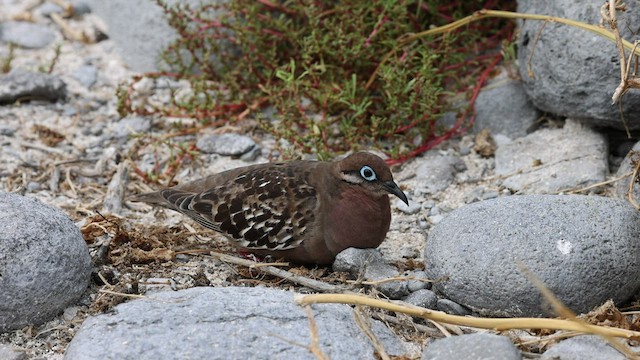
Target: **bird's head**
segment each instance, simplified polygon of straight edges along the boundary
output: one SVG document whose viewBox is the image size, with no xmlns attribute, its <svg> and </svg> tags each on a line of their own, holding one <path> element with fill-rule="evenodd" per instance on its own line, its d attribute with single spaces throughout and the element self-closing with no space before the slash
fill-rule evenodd
<svg viewBox="0 0 640 360">
<path fill-rule="evenodd" d="M 406 196 L 395 182 L 388 166 L 385 161 L 376 155 L 366 152 L 358 152 L 348 156 L 342 160 L 338 160 L 335 164 L 339 178 L 344 181 L 352 185 L 361 186 L 370 192 L 377 195 L 392 194 L 396 196 L 408 205 L 408 200 Z"/>
</svg>

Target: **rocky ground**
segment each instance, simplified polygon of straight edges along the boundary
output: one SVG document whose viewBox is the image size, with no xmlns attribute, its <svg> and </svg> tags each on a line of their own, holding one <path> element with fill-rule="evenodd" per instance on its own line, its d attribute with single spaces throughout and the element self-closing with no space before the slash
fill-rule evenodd
<svg viewBox="0 0 640 360">
<path fill-rule="evenodd" d="M 259 306 L 265 296 L 282 310 L 286 296 L 261 287 L 308 292 L 319 291 L 318 284 L 283 280 L 281 275 L 269 274 L 223 256 L 236 254 L 226 240 L 178 214 L 126 201 L 126 196 L 158 187 L 145 181 L 134 169 L 151 170 L 157 161 L 168 161 L 172 155 L 166 148 L 149 145 L 151 137 L 166 134 L 174 122 L 191 120 L 132 116 L 121 118 L 116 111 L 115 88 L 135 74 L 124 64 L 101 20 L 86 7 L 78 6 L 77 16 L 58 22 L 55 15 L 63 11 L 49 3 L 0 0 L 0 59 L 7 71 L 0 83 L 0 191 L 25 195 L 62 210 L 77 226 L 90 250 L 92 266 L 89 289 L 58 316 L 39 325 L 28 325 L 0 334 L 0 357 L 60 359 L 88 316 L 92 321 L 67 357 L 75 359 L 113 356 L 109 342 L 101 343 L 107 324 L 126 322 L 127 318 L 109 318 L 112 309 L 125 301 L 130 308 L 120 307 L 119 313 L 147 319 L 118 335 L 118 342 L 151 323 L 165 322 L 152 316 L 173 313 L 161 304 L 172 302 L 172 291 L 209 286 L 210 290 L 196 289 L 184 297 L 196 302 L 189 311 L 207 313 L 207 298 L 218 296 L 236 299 L 209 310 L 214 314 Z M 510 284 L 511 277 L 492 266 L 516 253 L 560 298 L 579 312 L 587 312 L 610 298 L 628 304 L 640 285 L 628 279 L 637 278 L 638 232 L 640 226 L 632 207 L 615 198 L 614 181 L 630 171 L 631 161 L 614 175 L 633 142 L 610 142 L 608 136 L 571 120 L 541 118 L 507 70 L 485 92 L 485 101 L 512 102 L 501 110 L 495 105 L 480 103 L 477 110 L 494 109 L 479 122 L 512 117 L 514 109 L 523 109 L 515 124 L 502 124 L 508 134 L 470 134 L 444 143 L 420 157 L 394 168 L 394 177 L 412 201 L 407 205 L 392 199 L 393 218 L 390 232 L 378 252 L 343 253 L 333 268 L 283 267 L 303 279 L 319 280 L 337 289 L 343 288 L 461 315 L 537 316 L 550 314 L 529 282 Z M 197 144 L 198 156 L 184 163 L 173 180 L 178 183 L 236 167 L 270 161 L 275 140 L 248 124 L 205 129 L 178 137 L 181 142 Z M 428 322 L 399 317 L 394 320 L 377 315 L 391 325 L 391 331 L 379 323 L 372 326 L 391 355 L 420 358 L 423 346 L 450 333 L 477 332 L 468 328 L 435 328 Z M 546 337 L 534 346 L 521 344 L 540 333 L 504 332 L 511 341 L 501 344 L 504 338 L 467 338 L 465 343 L 493 344 L 506 358 L 533 357 L 558 340 Z M 185 84 L 159 80 L 142 82 L 139 89 L 149 103 L 165 104 L 172 89 L 184 88 Z M 163 298 L 147 313 L 136 300 L 145 295 Z M 424 279 L 439 279 L 453 275 L 466 284 L 432 285 Z M 167 330 L 189 326 L 189 317 L 179 312 L 174 323 L 165 324 Z M 577 345 L 614 351 L 603 342 L 575 339 Z M 431 356 L 459 344 L 429 346 L 423 358 Z M 571 193 L 598 196 L 595 206 L 585 195 L 559 200 L 554 196 Z M 343 307 L 318 315 L 319 319 L 345 316 Z M 335 342 L 351 337 L 357 327 L 346 326 Z M 281 316 L 298 311 L 287 307 L 284 315 L 244 314 L 237 317 Z M 230 320 L 205 314 L 209 322 L 224 324 Z M 233 331 L 251 331 L 262 324 L 247 324 Z M 590 250 L 614 242 L 597 257 Z M 334 350 L 332 358 L 348 358 L 346 350 Z M 72 36 L 74 32 L 87 34 L 86 43 Z M 246 292 L 233 292 L 238 287 L 259 287 Z M 136 350 L 120 358 L 140 358 Z M 514 262 L 498 265 L 507 273 Z M 307 317 L 300 315 L 305 326 L 288 334 L 304 331 Z M 547 270 L 567 267 L 568 274 Z M 170 337 L 153 341 L 169 343 L 175 349 Z M 375 282 L 400 276 L 406 280 Z M 608 272 L 615 273 L 617 279 L 605 279 Z"/>
</svg>

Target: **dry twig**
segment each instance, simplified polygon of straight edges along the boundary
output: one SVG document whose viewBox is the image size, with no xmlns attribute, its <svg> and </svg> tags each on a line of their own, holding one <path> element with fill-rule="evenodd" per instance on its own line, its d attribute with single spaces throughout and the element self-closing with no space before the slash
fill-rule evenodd
<svg viewBox="0 0 640 360">
<path fill-rule="evenodd" d="M 254 261 L 243 259 L 225 254 L 215 252 L 211 252 L 210 255 L 221 260 L 221 261 L 247 267 L 251 269 L 255 269 L 263 273 L 278 277 L 296 284 L 307 287 L 320 292 L 348 292 L 349 289 L 309 278 L 304 276 L 296 275 L 286 270 L 280 269 L 270 265 L 266 266 Z"/>
<path fill-rule="evenodd" d="M 626 92 L 631 88 L 640 88 L 640 78 L 635 76 L 630 76 L 630 66 L 633 57 L 636 53 L 638 42 L 635 42 L 632 48 L 628 60 L 626 59 L 625 48 L 622 38 L 619 31 L 618 26 L 616 11 L 626 11 L 626 6 L 619 0 L 610 0 L 602 6 L 600 11 L 603 20 L 607 22 L 612 31 L 615 36 L 615 40 L 618 51 L 618 55 L 620 63 L 621 80 L 612 97 L 612 104 L 617 103 Z"/>
<path fill-rule="evenodd" d="M 477 328 L 498 330 L 519 329 L 546 329 L 576 331 L 584 333 L 601 334 L 629 339 L 640 340 L 640 332 L 617 328 L 612 328 L 590 324 L 578 325 L 574 322 L 560 319 L 534 318 L 481 318 L 466 316 L 451 315 L 446 313 L 413 306 L 406 306 L 379 299 L 374 299 L 366 296 L 350 294 L 316 294 L 306 295 L 296 294 L 293 299 L 300 305 L 319 303 L 338 303 L 369 306 L 402 313 L 421 318 L 445 323 Z"/>
</svg>

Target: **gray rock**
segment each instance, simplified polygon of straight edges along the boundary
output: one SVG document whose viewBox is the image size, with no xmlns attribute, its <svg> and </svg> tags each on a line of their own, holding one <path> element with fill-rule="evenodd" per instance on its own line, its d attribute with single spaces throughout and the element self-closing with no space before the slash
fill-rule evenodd
<svg viewBox="0 0 640 360">
<path fill-rule="evenodd" d="M 525 193 L 555 193 L 562 190 L 589 185 L 598 182 L 604 181 L 608 172 L 607 155 L 607 144 L 604 136 L 571 120 L 567 120 L 563 129 L 542 129 L 510 143 L 498 147 L 495 156 L 495 170 L 497 175 L 505 177 L 502 185 L 514 191 Z"/>
<path fill-rule="evenodd" d="M 521 353 L 511 341 L 508 337 L 484 333 L 474 333 L 476 334 L 459 335 L 433 341 L 426 349 L 423 353 L 422 360 L 448 360 L 471 359 L 494 360 L 517 360 L 522 359 Z"/>
<path fill-rule="evenodd" d="M 88 88 L 92 87 L 96 83 L 97 79 L 97 70 L 95 66 L 91 65 L 83 65 L 71 72 L 71 76 L 74 78 L 84 86 Z"/>
<path fill-rule="evenodd" d="M 121 139 L 126 138 L 132 134 L 137 133 L 145 133 L 151 130 L 151 121 L 149 118 L 140 116 L 130 116 L 121 119 L 116 123 L 110 124 L 106 134 L 107 138 L 117 138 Z"/>
<path fill-rule="evenodd" d="M 92 12 L 91 6 L 87 3 L 82 1 L 74 1 L 73 8 L 73 13 L 74 17 L 80 16 L 88 14 Z"/>
<path fill-rule="evenodd" d="M 540 359 L 545 360 L 581 360 L 585 359 L 596 360 L 623 360 L 628 358 L 616 350 L 600 337 L 592 335 L 582 335 L 564 340 L 553 346 L 542 355 Z"/>
<path fill-rule="evenodd" d="M 430 309 L 435 309 L 437 304 L 438 299 L 436 295 L 433 291 L 425 289 L 421 289 L 412 293 L 402 300 L 413 305 L 422 307 Z"/>
<path fill-rule="evenodd" d="M 467 146 L 461 146 L 459 152 L 460 155 L 463 156 L 469 155 L 471 152 L 471 147 Z"/>
<path fill-rule="evenodd" d="M 23 100 L 43 100 L 56 101 L 66 98 L 66 85 L 59 77 L 54 75 L 36 72 L 30 72 L 19 68 L 13 70 L 8 74 L 0 75 L 0 104 L 5 104 Z"/>
<path fill-rule="evenodd" d="M 474 124 L 474 133 L 478 133 L 485 128 L 489 129 L 492 135 L 501 134 L 513 139 L 521 137 L 532 131 L 539 116 L 539 112 L 532 104 L 523 88 L 522 81 L 511 79 L 507 76 L 507 72 L 503 70 L 502 74 L 497 77 L 488 85 L 482 89 L 477 98 L 475 104 L 476 116 Z"/>
<path fill-rule="evenodd" d="M 55 33 L 46 26 L 40 24 L 36 24 L 25 22 L 10 21 L 0 24 L 0 40 L 7 43 L 12 43 L 23 48 L 37 49 L 45 47 L 51 43 L 55 38 Z"/>
<path fill-rule="evenodd" d="M 496 198 L 500 195 L 499 194 L 497 191 L 490 191 L 482 194 L 482 200 L 487 200 L 491 199 Z"/>
<path fill-rule="evenodd" d="M 419 164 L 416 170 L 416 180 L 421 192 L 428 194 L 434 194 L 444 190 L 455 180 L 455 173 L 465 170 L 465 164 L 458 156 L 446 155 L 433 154 L 418 160 Z"/>
<path fill-rule="evenodd" d="M 436 202 L 432 200 L 425 200 L 427 201 L 423 202 L 423 208 L 428 209 L 434 208 L 436 206 Z"/>
<path fill-rule="evenodd" d="M 431 282 L 416 280 L 412 280 L 408 282 L 408 287 L 409 291 L 413 292 L 417 291 L 421 289 L 427 289 L 431 287 Z M 428 276 L 425 272 L 420 270 L 416 270 L 409 273 L 408 275 L 417 279 L 421 279 L 428 280 Z"/>
<path fill-rule="evenodd" d="M 332 268 L 334 271 L 347 272 L 352 276 L 357 278 L 363 275 L 367 265 L 371 263 L 380 262 L 384 262 L 378 249 L 369 249 L 347 248 L 338 254 L 335 259 Z"/>
<path fill-rule="evenodd" d="M 138 72 L 146 72 L 159 70 L 160 57 L 159 56 L 164 49 L 178 37 L 175 30 L 169 26 L 167 19 L 162 9 L 153 1 L 107 0 L 74 0 L 74 6 L 79 7 L 81 3 L 87 5 L 91 10 L 106 23 L 108 36 L 113 40 L 123 59 L 132 70 Z M 200 0 L 186 0 L 179 3 L 195 6 L 200 4 Z M 170 4 L 177 1 L 169 1 Z"/>
<path fill-rule="evenodd" d="M 28 358 L 25 352 L 17 350 L 12 349 L 11 347 L 3 344 L 0 344 L 0 359 L 7 360 L 27 360 Z"/>
<path fill-rule="evenodd" d="M 629 153 L 625 157 L 617 171 L 616 178 L 634 172 L 634 163 L 640 161 L 640 142 L 637 142 L 633 147 Z M 627 195 L 631 179 L 631 175 L 624 178 L 616 182 L 614 186 L 616 196 L 622 199 L 627 199 Z M 633 199 L 640 204 L 640 184 L 634 182 L 633 193 Z"/>
<path fill-rule="evenodd" d="M 471 314 L 471 312 L 463 306 L 449 299 L 438 299 L 436 303 L 436 308 L 439 310 L 448 314 L 457 315 L 463 316 Z"/>
<path fill-rule="evenodd" d="M 40 6 L 36 9 L 36 13 L 44 17 L 50 17 L 52 13 L 63 14 L 65 10 L 60 6 L 54 3 L 50 2 L 45 2 Z M 72 5 L 73 17 L 79 17 L 86 14 L 91 13 L 91 9 L 88 4 L 81 1 L 77 1 Z"/>
<path fill-rule="evenodd" d="M 21 328 L 28 325 L 37 325 L 51 319 L 77 300 L 87 288 L 91 271 L 91 261 L 87 246 L 79 230 L 69 218 L 59 210 L 45 205 L 33 199 L 15 194 L 0 192 L 0 305 L 0 333 Z"/>
<path fill-rule="evenodd" d="M 344 271 L 350 273 L 350 275 L 357 279 L 362 278 L 368 281 L 376 281 L 396 277 L 400 275 L 398 269 L 386 263 L 377 249 L 369 249 L 347 248 L 338 254 L 335 259 L 332 267 L 334 271 Z M 400 299 L 409 294 L 408 285 L 406 281 L 389 281 L 378 284 L 374 287 L 391 299 Z"/>
<path fill-rule="evenodd" d="M 173 292 L 157 292 L 144 299 L 135 300 L 116 306 L 112 312 L 88 318 L 71 342 L 65 355 L 66 360 L 83 359 L 221 359 L 316 359 L 306 347 L 310 344 L 309 320 L 303 308 L 295 304 L 293 292 L 265 288 L 221 287 L 200 287 Z M 312 307 L 318 331 L 319 346 L 330 359 L 375 359 L 374 350 L 370 341 L 356 324 L 350 306 L 336 304 L 319 304 Z M 406 351 L 404 344 L 379 321 L 371 320 L 371 327 L 389 355 L 402 356 Z"/>
<path fill-rule="evenodd" d="M 485 191 L 485 188 L 481 186 L 477 187 L 475 187 L 471 189 L 467 190 L 463 198 L 465 203 L 470 203 L 478 201 L 482 199 L 484 195 Z"/>
<path fill-rule="evenodd" d="M 198 140 L 196 145 L 203 153 L 212 154 L 217 154 L 225 156 L 240 156 L 252 150 L 257 145 L 250 137 L 243 135 L 228 133 L 230 134 L 215 134 L 203 136 Z"/>
<path fill-rule="evenodd" d="M 46 17 L 50 17 L 52 13 L 61 14 L 65 11 L 62 7 L 57 4 L 50 2 L 44 2 L 43 4 L 37 7 L 36 12 L 38 14 L 41 16 Z"/>
<path fill-rule="evenodd" d="M 540 36 L 540 22 L 527 20 L 522 24 L 517 46 L 520 72 L 528 95 L 539 109 L 556 114 L 574 118 L 601 127 L 625 128 L 620 118 L 618 103 L 612 107 L 611 98 L 620 80 L 620 72 L 618 56 L 615 44 L 607 39 L 582 29 L 551 22 L 547 23 Z M 578 2 L 570 0 L 546 1 L 524 0 L 518 2 L 518 12 L 545 14 L 584 22 L 590 24 L 598 24 L 601 20 L 600 10 L 601 2 Z M 617 11 L 619 29 L 623 39 L 634 39 L 637 35 L 636 29 L 640 28 L 640 1 L 636 0 L 625 1 L 627 11 Z M 626 93 L 622 102 L 624 115 L 631 130 L 640 128 L 640 91 Z M 528 71 L 529 64 L 535 78 L 529 77 Z"/>
<path fill-rule="evenodd" d="M 409 205 L 405 204 L 403 201 L 398 199 L 399 200 L 395 202 L 396 207 L 402 212 L 408 215 L 413 215 L 418 213 L 422 208 L 422 207 L 421 203 L 414 201 L 410 199 L 409 201 Z"/>
<path fill-rule="evenodd" d="M 640 289 L 640 261 L 640 213 L 623 200 L 595 196 L 562 195 L 530 195 L 501 197 L 464 206 L 452 212 L 430 231 L 425 248 L 425 270 L 430 278 L 444 280 L 434 284 L 435 288 L 449 298 L 484 315 L 495 316 L 545 316 L 554 314 L 538 291 L 519 267 L 520 262 L 548 287 L 566 306 L 579 313 L 587 312 L 611 298 L 617 304 L 622 304 Z"/>
<path fill-rule="evenodd" d="M 12 137 L 15 133 L 16 129 L 6 124 L 0 124 L 0 135 Z"/>
<path fill-rule="evenodd" d="M 251 150 L 247 152 L 240 156 L 240 159 L 247 162 L 252 162 L 254 161 L 262 154 L 262 150 L 260 146 L 254 146 Z"/>
<path fill-rule="evenodd" d="M 444 216 L 445 215 L 439 214 L 437 215 L 429 216 L 429 218 L 428 218 L 431 224 L 435 224 L 434 225 L 439 223 L 443 220 Z"/>
</svg>

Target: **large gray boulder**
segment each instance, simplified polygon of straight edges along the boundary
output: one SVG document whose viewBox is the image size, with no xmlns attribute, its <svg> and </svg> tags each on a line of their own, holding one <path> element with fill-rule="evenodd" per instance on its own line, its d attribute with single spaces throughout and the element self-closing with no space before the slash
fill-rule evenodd
<svg viewBox="0 0 640 360">
<path fill-rule="evenodd" d="M 118 305 L 111 312 L 88 318 L 70 344 L 65 355 L 65 359 L 122 359 L 313 359 L 317 358 L 306 348 L 311 344 L 309 319 L 303 308 L 293 301 L 294 292 L 258 287 L 254 288 L 234 287 L 219 288 L 199 287 L 173 292 L 159 292 L 145 298 Z M 321 350 L 331 359 L 376 359 L 370 340 L 355 323 L 350 306 L 334 304 L 320 304 L 312 306 L 318 332 L 317 336 Z M 371 320 L 370 327 L 390 355 L 405 355 L 406 349 L 402 343 L 383 323 Z"/>
<path fill-rule="evenodd" d="M 525 90 L 535 105 L 541 110 L 577 119 L 598 126 L 612 127 L 622 129 L 624 125 L 620 116 L 618 104 L 612 105 L 611 98 L 620 81 L 620 68 L 616 44 L 591 32 L 554 22 L 548 22 L 540 34 L 542 21 L 525 20 L 521 28 L 518 44 L 518 63 Z M 600 8 L 604 1 L 544 0 L 520 0 L 518 4 L 518 12 L 541 14 L 571 19 L 596 25 L 601 21 Z M 618 21 L 622 37 L 632 41 L 637 38 L 637 30 L 640 26 L 640 0 L 627 0 L 627 12 L 618 12 Z M 631 129 L 640 129 L 640 91 L 629 91 L 622 101 L 625 119 Z M 527 72 L 529 65 L 535 77 L 530 77 Z M 534 42 L 540 32 L 539 41 Z"/>
<path fill-rule="evenodd" d="M 452 212 L 432 229 L 425 246 L 425 270 L 430 278 L 437 279 L 434 288 L 449 298 L 483 315 L 496 316 L 554 316 L 553 312 L 521 267 L 522 265 L 547 286 L 566 306 L 579 313 L 587 312 L 611 298 L 617 304 L 622 304 L 640 289 L 640 213 L 624 201 L 605 197 L 570 195 L 529 195 L 503 197 L 467 205 Z"/>
<path fill-rule="evenodd" d="M 558 129 L 541 129 L 509 143 L 500 145 L 495 154 L 495 170 L 497 175 L 503 177 L 502 185 L 516 192 L 528 194 L 555 193 L 565 190 L 581 187 L 604 181 L 608 171 L 607 154 L 608 146 L 604 136 L 588 127 L 567 118 L 564 128 Z"/>
<path fill-rule="evenodd" d="M 119 52 L 125 62 L 133 71 L 142 72 L 158 71 L 160 63 L 160 53 L 177 38 L 177 33 L 169 24 L 168 19 L 163 10 L 155 1 L 104 0 L 74 0 L 75 3 L 85 2 L 89 4 L 93 12 L 104 21 L 107 27 L 106 32 L 110 39 L 114 41 Z M 201 4 L 199 0 L 169 0 L 168 3 L 173 4 L 177 3 L 195 5 Z"/>
<path fill-rule="evenodd" d="M 15 194 L 0 192 L 0 332 L 5 332 L 31 325 L 37 325 L 51 319 L 77 300 L 87 288 L 92 268 L 87 246 L 79 230 L 69 218 L 59 210 L 45 205 L 36 200 Z"/>
</svg>

